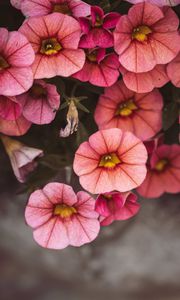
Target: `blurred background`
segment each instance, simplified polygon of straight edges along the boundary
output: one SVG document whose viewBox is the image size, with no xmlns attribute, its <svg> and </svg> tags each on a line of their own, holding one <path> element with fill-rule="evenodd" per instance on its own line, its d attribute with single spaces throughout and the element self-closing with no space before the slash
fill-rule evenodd
<svg viewBox="0 0 180 300">
<path fill-rule="evenodd" d="M 159 199 L 150 200 L 140 199 L 142 206 L 139 214 L 131 220 L 113 223 L 111 226 L 102 228 L 101 233 L 94 243 L 78 248 L 69 247 L 64 250 L 58 251 L 46 250 L 40 247 L 33 241 L 31 229 L 25 224 L 24 215 L 24 210 L 27 200 L 27 194 L 22 192 L 22 187 L 17 182 L 12 172 L 8 158 L 0 144 L 0 268 L 0 300 L 18 299 L 35 300 L 88 300 L 92 299 L 97 300 L 174 300 L 180 300 L 180 195 L 165 195 Z M 22 14 L 11 7 L 8 0 L 0 0 L 0 26 L 8 27 L 9 31 L 17 29 L 23 21 Z M 37 126 L 31 129 L 24 141 L 28 141 L 31 146 L 40 146 L 42 140 L 46 142 L 49 132 L 44 125 L 41 130 Z M 56 175 L 50 173 L 51 177 L 55 176 L 56 180 L 63 181 L 67 174 L 67 168 L 61 167 Z M 56 144 L 53 149 L 59 149 Z M 71 137 L 69 143 L 73 144 Z M 77 186 L 75 181 L 73 186 Z"/>
</svg>

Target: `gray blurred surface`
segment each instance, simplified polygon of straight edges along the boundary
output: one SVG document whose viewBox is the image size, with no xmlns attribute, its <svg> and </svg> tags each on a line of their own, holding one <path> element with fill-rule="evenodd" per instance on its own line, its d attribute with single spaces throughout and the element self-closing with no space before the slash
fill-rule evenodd
<svg viewBox="0 0 180 300">
<path fill-rule="evenodd" d="M 70 247 L 60 251 L 45 250 L 36 245 L 32 238 L 32 230 L 24 223 L 24 208 L 27 200 L 24 195 L 15 195 L 16 187 L 12 185 L 8 193 L 2 189 L 0 207 L 0 260 L 1 266 L 0 299 L 5 300 L 18 299 L 49 300 L 62 299 L 66 300 L 103 299 L 142 300 L 146 299 L 157 300 L 180 300 L 180 198 L 176 195 L 165 195 L 162 199 L 154 200 L 141 200 L 142 207 L 140 213 L 134 218 L 128 221 L 117 222 L 110 226 L 102 229 L 98 238 L 95 242 L 80 248 L 74 248 Z"/>
</svg>

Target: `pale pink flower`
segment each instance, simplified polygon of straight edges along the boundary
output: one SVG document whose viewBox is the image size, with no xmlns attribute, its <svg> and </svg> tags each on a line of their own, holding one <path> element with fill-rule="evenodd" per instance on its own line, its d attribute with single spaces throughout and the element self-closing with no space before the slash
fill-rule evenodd
<svg viewBox="0 0 180 300">
<path fill-rule="evenodd" d="M 29 17 L 36 16 L 40 16 L 47 15 L 54 12 L 58 12 L 64 14 L 71 15 L 76 18 L 83 17 L 90 15 L 90 5 L 82 1 L 78 0 L 35 0 L 37 1 L 31 0 L 24 0 L 21 6 L 21 9 L 24 15 Z"/>
<path fill-rule="evenodd" d="M 128 71 L 123 66 L 122 68 L 121 64 L 119 69 L 123 77 L 123 80 L 125 84 L 129 89 L 134 91 L 138 93 L 145 93 L 150 92 L 155 88 L 159 88 L 163 86 L 169 81 L 169 77 L 167 75 L 166 69 L 166 65 L 157 65 L 151 70 L 147 72 L 137 73 Z"/>
<path fill-rule="evenodd" d="M 164 144 L 155 149 L 150 159 L 150 165 L 148 166 L 148 170 L 146 178 L 142 185 L 137 189 L 138 193 L 144 197 L 151 198 L 156 198 L 160 196 L 165 192 L 170 193 L 176 193 L 180 192 L 180 146 L 175 144 L 173 145 L 166 145 Z"/>
<path fill-rule="evenodd" d="M 33 17 L 26 20 L 19 30 L 21 32 L 27 37 L 33 47 L 35 54 L 35 60 L 32 66 L 33 73 L 35 79 L 47 78 L 51 78 L 57 75 L 67 77 L 78 71 L 83 67 L 85 60 L 85 56 L 84 51 L 78 48 L 80 37 L 81 31 L 79 23 L 73 18 L 67 15 L 62 14 L 58 13 L 54 13 L 46 16 L 37 17 Z"/>
<path fill-rule="evenodd" d="M 23 115 L 25 118 L 33 123 L 38 124 L 47 124 L 51 122 L 55 117 L 60 104 L 60 96 L 57 91 L 56 86 L 52 84 L 47 84 L 45 81 L 41 80 L 35 80 L 33 85 L 29 91 L 17 97 L 18 101 L 22 105 L 23 109 Z"/>
<path fill-rule="evenodd" d="M 23 93 L 29 89 L 32 85 L 33 81 L 33 76 L 31 66 L 34 60 L 34 52 L 30 44 L 25 36 L 19 32 L 14 31 L 9 33 L 8 30 L 4 28 L 0 28 L 0 95 L 10 96 L 14 96 Z"/>
<path fill-rule="evenodd" d="M 115 53 L 111 53 L 106 55 L 105 50 L 105 49 L 100 48 L 96 48 L 94 49 L 87 49 L 86 52 L 86 60 L 84 65 L 82 69 L 78 72 L 73 75 L 73 77 L 80 80 L 81 81 L 85 82 L 89 81 L 92 84 L 98 86 L 105 87 L 110 86 L 116 82 L 119 76 L 119 69 L 118 71 L 119 65 L 118 57 Z"/>
<path fill-rule="evenodd" d="M 100 194 L 96 200 L 95 210 L 100 214 L 100 223 L 103 227 L 104 226 L 110 225 L 113 221 L 120 220 L 126 220 L 132 217 L 137 214 L 140 208 L 140 206 L 138 202 L 137 201 L 137 196 L 131 192 L 122 193 L 114 191 L 115 192 L 104 193 L 106 194 Z"/>
<path fill-rule="evenodd" d="M 42 190 L 37 190 L 31 194 L 25 212 L 26 223 L 33 228 L 33 235 L 36 242 L 43 247 L 53 249 L 64 249 L 69 245 L 79 247 L 94 240 L 97 236 L 99 232 L 100 226 L 98 219 L 98 214 L 95 210 L 95 201 L 90 195 L 82 191 L 75 194 L 73 190 L 69 185 L 55 182 L 47 184 Z"/>
<path fill-rule="evenodd" d="M 19 136 L 23 135 L 28 131 L 31 126 L 32 123 L 26 119 L 21 115 L 16 119 L 14 120 L 6 120 L 0 117 L 0 133 L 2 133 L 6 135 L 13 136 Z"/>
<path fill-rule="evenodd" d="M 161 7 L 162 6 L 175 6 L 180 4 L 180 0 L 126 0 L 129 2 L 135 4 L 139 3 L 144 2 L 150 3 Z"/>
<path fill-rule="evenodd" d="M 10 0 L 12 6 L 13 6 L 18 9 L 21 9 L 21 6 L 24 1 L 25 0 Z"/>
<path fill-rule="evenodd" d="M 167 73 L 169 78 L 173 84 L 174 85 L 177 87 L 180 87 L 180 52 L 175 58 L 175 59 L 168 64 L 167 69 Z"/>
<path fill-rule="evenodd" d="M 147 72 L 153 69 L 158 64 L 166 64 L 176 57 L 180 49 L 180 37 L 178 32 L 179 20 L 177 15 L 171 8 L 165 7 L 161 8 L 146 2 L 144 3 L 140 3 L 135 5 L 130 8 L 128 14 L 121 17 L 116 27 L 114 34 L 114 40 L 115 50 L 119 55 L 119 60 L 123 67 L 132 72 Z"/>
<path fill-rule="evenodd" d="M 149 93 L 139 94 L 129 90 L 121 80 L 116 83 L 112 86 L 105 89 L 105 93 L 101 95 L 97 104 L 95 112 L 94 117 L 99 129 L 118 128 L 126 131 L 130 131 L 142 140 L 146 140 L 152 137 L 160 131 L 162 127 L 162 116 L 163 100 L 160 92 L 156 89 Z"/>
<path fill-rule="evenodd" d="M 145 164 L 147 159 L 147 152 L 145 147 L 139 139 L 130 132 L 123 132 L 117 128 L 111 128 L 113 129 L 101 130 L 91 135 L 88 141 L 81 144 L 76 152 L 73 167 L 75 172 L 79 177 L 80 183 L 84 189 L 92 193 L 97 194 L 109 192 L 115 190 L 122 192 L 128 191 L 140 185 L 146 177 L 146 168 Z"/>
<path fill-rule="evenodd" d="M 26 181 L 27 177 L 37 166 L 37 161 L 35 161 L 36 158 L 43 155 L 43 151 L 40 149 L 29 147 L 18 141 L 3 135 L 1 135 L 1 139 L 4 145 L 6 151 L 9 157 L 12 167 L 14 173 L 18 181 L 22 182 L 22 183 Z"/>
<path fill-rule="evenodd" d="M 0 118 L 7 120 L 15 120 L 21 115 L 22 111 L 22 107 L 18 102 L 17 97 L 8 97 L 0 95 Z"/>
</svg>

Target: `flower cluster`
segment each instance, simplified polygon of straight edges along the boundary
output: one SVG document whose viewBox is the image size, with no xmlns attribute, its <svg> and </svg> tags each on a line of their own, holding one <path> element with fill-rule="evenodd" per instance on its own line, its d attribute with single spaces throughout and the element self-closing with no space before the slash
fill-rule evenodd
<svg viewBox="0 0 180 300">
<path fill-rule="evenodd" d="M 137 214 L 140 208 L 137 196 L 133 189 L 140 195 L 147 198 L 157 198 L 165 192 L 172 193 L 180 193 L 180 146 L 176 144 L 165 144 L 163 140 L 163 110 L 165 103 L 161 89 L 169 82 L 177 90 L 180 85 L 180 50 L 179 19 L 172 7 L 178 5 L 180 1 L 156 0 L 129 0 L 133 4 L 126 14 L 111 10 L 106 14 L 100 6 L 92 6 L 80 0 L 11 0 L 11 4 L 22 12 L 26 19 L 17 31 L 9 31 L 5 28 L 0 28 L 0 128 L 1 140 L 10 159 L 15 176 L 21 182 L 27 181 L 29 173 L 33 172 L 38 163 L 37 159 L 44 155 L 44 150 L 27 146 L 23 143 L 7 136 L 20 136 L 27 133 L 32 124 L 41 125 L 52 123 L 61 108 L 69 107 L 66 118 L 67 124 L 65 128 L 60 130 L 60 140 L 78 131 L 79 118 L 78 109 L 88 111 L 79 101 L 88 98 L 85 96 L 75 97 L 72 91 L 71 97 L 66 95 L 62 86 L 65 84 L 69 90 L 67 78 L 84 87 L 92 85 L 102 88 L 94 113 L 94 119 L 99 131 L 93 132 L 76 147 L 72 163 L 74 172 L 79 178 L 80 185 L 86 190 L 75 193 L 71 186 L 63 183 L 53 182 L 40 189 L 35 190 L 30 196 L 25 212 L 26 223 L 32 227 L 35 241 L 43 247 L 54 249 L 62 249 L 68 246 L 80 246 L 94 240 L 99 234 L 100 226 L 106 226 L 117 220 L 126 220 Z"/>
</svg>

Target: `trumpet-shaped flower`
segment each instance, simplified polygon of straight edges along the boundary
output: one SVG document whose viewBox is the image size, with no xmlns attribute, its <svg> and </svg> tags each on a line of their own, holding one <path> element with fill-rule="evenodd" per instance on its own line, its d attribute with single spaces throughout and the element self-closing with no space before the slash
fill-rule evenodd
<svg viewBox="0 0 180 300">
<path fill-rule="evenodd" d="M 84 244 L 89 243 L 95 239 L 99 233 L 100 225 L 98 219 L 98 214 L 95 210 L 95 202 L 93 198 L 86 193 L 82 191 L 75 194 L 72 188 L 65 184 L 55 182 L 47 184 L 42 190 L 37 190 L 31 194 L 25 212 L 26 223 L 33 228 L 33 235 L 36 242 L 43 247 L 53 249 L 63 249 L 69 245 L 78 247 Z"/>
<path fill-rule="evenodd" d="M 177 87 L 180 87 L 180 52 L 175 58 L 175 59 L 168 64 L 167 69 L 167 73 L 169 78 L 173 84 L 174 85 Z"/>
<path fill-rule="evenodd" d="M 106 194 L 100 194 L 96 200 L 95 210 L 100 214 L 100 223 L 103 227 L 104 226 L 110 225 L 113 221 L 120 220 L 126 220 L 132 217 L 137 214 L 140 208 L 140 206 L 138 202 L 137 201 L 137 196 L 131 192 L 122 193 L 118 192 L 114 191 L 116 192 L 104 193 Z"/>
<path fill-rule="evenodd" d="M 10 96 L 14 96 L 23 93 L 29 89 L 32 85 L 33 81 L 33 76 L 31 66 L 34 60 L 34 52 L 30 44 L 25 36 L 19 32 L 8 32 L 8 30 L 4 28 L 0 28 L 0 95 Z"/>
<path fill-rule="evenodd" d="M 35 60 L 32 66 L 33 73 L 35 79 L 48 78 L 53 77 L 57 75 L 67 77 L 73 74 L 78 71 L 83 67 L 85 60 L 85 56 L 84 51 L 78 48 L 81 31 L 79 23 L 73 18 L 67 15 L 62 14 L 58 13 L 54 13 L 46 16 L 34 17 L 30 18 L 21 26 L 19 30 L 25 35 L 32 45 L 35 52 Z"/>
<path fill-rule="evenodd" d="M 94 116 L 99 129 L 119 128 L 125 131 L 130 131 L 142 140 L 146 140 L 152 137 L 160 131 L 162 127 L 162 114 L 163 102 L 161 94 L 158 90 L 153 90 L 152 92 L 144 94 L 138 94 L 128 89 L 122 81 L 119 81 L 111 87 L 105 89 L 105 93 L 99 97 L 99 101 L 96 108 Z"/>
<path fill-rule="evenodd" d="M 114 34 L 115 42 L 115 50 L 119 55 L 119 60 L 123 67 L 132 72 L 146 72 L 151 70 L 158 64 L 165 64 L 171 61 L 178 53 L 180 49 L 180 37 L 178 32 L 179 20 L 177 15 L 171 8 L 165 7 L 161 9 L 154 5 L 145 2 L 137 4 L 130 8 L 128 14 L 121 17 L 116 27 Z"/>
<path fill-rule="evenodd" d="M 21 115 L 22 111 L 22 107 L 19 103 L 17 99 L 17 97 L 12 97 L 0 96 L 0 118 L 7 120 L 15 120 Z"/>
<path fill-rule="evenodd" d="M 37 166 L 37 161 L 35 161 L 36 158 L 43 155 L 43 150 L 30 147 L 29 147 L 25 145 L 18 141 L 3 135 L 1 135 L 1 139 L 4 145 L 6 151 L 9 157 L 13 170 L 14 173 L 18 181 L 22 182 L 26 182 L 27 177 Z"/>
<path fill-rule="evenodd" d="M 32 17 L 33 16 L 40 16 L 47 15 L 54 12 L 70 15 L 76 18 L 83 17 L 90 15 L 90 5 L 80 0 L 35 0 L 37 1 L 31 0 L 24 0 L 21 6 L 21 9 L 24 15 Z"/>
<path fill-rule="evenodd" d="M 137 190 L 140 195 L 147 198 L 155 198 L 161 196 L 164 192 L 171 193 L 176 193 L 180 192 L 180 146 L 175 144 L 173 145 L 166 145 L 164 144 L 155 149 L 150 159 L 150 164 L 145 181 L 142 184 Z"/>
<path fill-rule="evenodd" d="M 130 132 L 123 132 L 117 128 L 112 128 L 114 129 L 101 130 L 91 135 L 88 141 L 81 144 L 75 154 L 74 164 L 73 166 L 75 173 L 79 176 L 80 184 L 88 191 L 95 194 L 106 193 L 115 190 L 122 192 L 128 191 L 140 185 L 146 177 L 146 168 L 145 164 L 147 159 L 147 152 L 145 147 L 139 139 Z"/>
<path fill-rule="evenodd" d="M 21 6 L 24 0 L 10 0 L 12 6 L 13 6 L 18 9 L 21 9 Z"/>
<path fill-rule="evenodd" d="M 96 48 L 94 49 L 90 49 L 86 50 L 86 60 L 84 65 L 82 69 L 78 72 L 73 75 L 73 77 L 85 82 L 89 81 L 92 84 L 98 86 L 105 87 L 110 86 L 116 82 L 119 76 L 119 69 L 118 71 L 119 65 L 118 56 L 114 53 L 109 54 L 105 55 L 105 49 L 100 48 Z"/>
<path fill-rule="evenodd" d="M 31 126 L 32 123 L 23 117 L 22 113 L 17 119 L 13 120 L 6 120 L 0 117 L 0 133 L 2 133 L 6 135 L 13 136 L 19 136 L 23 135 L 28 131 Z"/>
<path fill-rule="evenodd" d="M 60 102 L 60 95 L 57 93 L 56 86 L 51 84 L 47 84 L 42 80 L 35 80 L 33 85 L 29 91 L 17 97 L 18 100 L 21 104 L 23 108 L 23 115 L 25 118 L 33 123 L 38 124 L 47 124 L 51 122 L 55 117 L 57 109 L 59 108 Z"/>
</svg>

